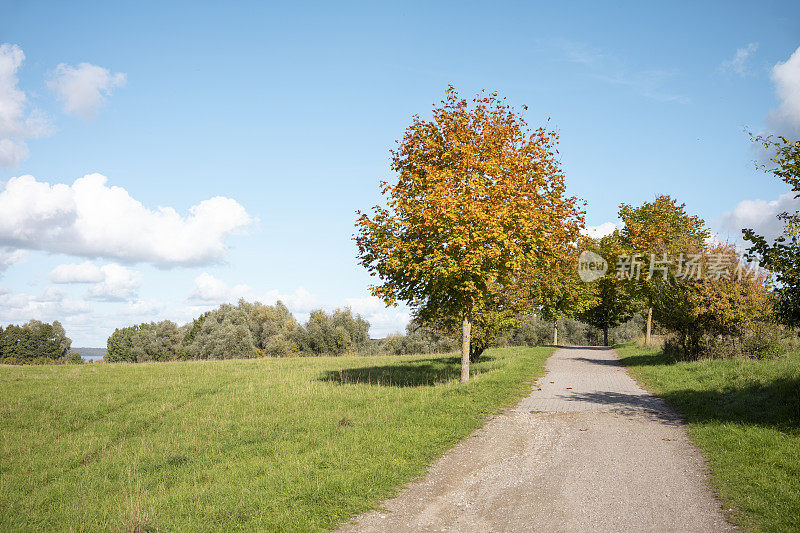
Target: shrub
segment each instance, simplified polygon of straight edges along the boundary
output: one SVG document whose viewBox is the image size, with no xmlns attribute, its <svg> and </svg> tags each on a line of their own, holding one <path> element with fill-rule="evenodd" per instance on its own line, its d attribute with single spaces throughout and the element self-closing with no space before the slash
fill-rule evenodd
<svg viewBox="0 0 800 533">
<path fill-rule="evenodd" d="M 689 337 L 684 337 L 674 332 L 665 339 L 663 350 L 664 354 L 674 360 L 719 359 L 726 359 L 736 357 L 750 357 L 762 359 L 778 357 L 787 353 L 791 348 L 791 336 L 781 327 L 762 324 L 747 331 L 734 335 L 713 335 L 705 334 Z"/>
<path fill-rule="evenodd" d="M 204 359 L 250 358 L 256 356 L 256 348 L 252 333 L 248 327 L 248 316 L 243 312 L 229 305 L 223 312 L 213 313 L 204 320 L 190 348 L 195 358 Z"/>
<path fill-rule="evenodd" d="M 386 338 L 386 352 L 395 355 L 434 353 L 445 353 L 456 351 L 460 345 L 460 339 L 452 336 L 443 335 L 442 333 L 433 329 L 420 325 L 417 321 L 413 321 L 407 326 L 405 335 L 395 334 Z"/>
<path fill-rule="evenodd" d="M 329 314 L 322 310 L 316 310 L 311 312 L 309 319 L 304 326 L 295 329 L 294 340 L 303 352 L 318 355 L 324 354 L 339 355 L 357 350 L 365 345 L 369 339 L 368 335 L 369 323 L 359 315 L 354 316 L 349 308 L 335 310 Z"/>
<path fill-rule="evenodd" d="M 179 327 L 172 321 L 144 323 L 115 330 L 108 340 L 105 362 L 117 362 L 170 361 L 174 360 L 244 358 L 267 356 L 288 356 L 298 353 L 298 347 L 295 337 L 298 326 L 290 311 L 279 301 L 273 307 L 241 300 L 235 305 L 225 304 L 214 310 L 204 313 L 189 324 Z M 353 342 L 339 330 L 333 334 L 334 344 L 348 345 Z M 360 336 L 354 336 L 359 343 L 366 336 L 366 327 Z M 335 312 L 334 321 L 342 322 Z M 342 325 L 336 322 L 334 329 Z"/>
<path fill-rule="evenodd" d="M 84 361 L 80 354 L 79 354 L 75 352 L 70 352 L 67 356 L 65 360 L 66 365 L 67 364 L 82 364 L 85 362 Z"/>
<path fill-rule="evenodd" d="M 497 339 L 497 345 L 504 346 L 527 346 L 548 345 L 553 343 L 554 323 L 535 316 L 527 319 L 519 325 Z M 602 330 L 574 319 L 563 319 L 558 321 L 559 333 L 559 344 L 565 345 L 598 346 L 603 346 L 603 334 Z M 616 327 L 609 329 L 609 345 L 631 341 L 642 335 L 644 320 L 641 315 L 635 315 L 632 319 Z"/>
<path fill-rule="evenodd" d="M 185 335 L 174 322 L 167 320 L 159 322 L 145 323 L 115 330 L 108 340 L 105 360 L 109 362 L 117 362 L 124 361 L 131 362 L 164 361 L 177 359 L 182 346 L 182 340 Z"/>
<path fill-rule="evenodd" d="M 658 284 L 654 294 L 653 317 L 672 333 L 669 349 L 677 358 L 694 359 L 702 357 L 730 357 L 744 353 L 744 343 L 750 343 L 751 349 L 763 354 L 776 353 L 775 349 L 759 339 L 770 325 L 774 317 L 774 300 L 765 277 L 758 275 L 735 276 L 729 273 L 729 280 L 724 276 L 713 277 L 708 275 L 699 279 L 670 279 Z M 700 259 L 701 265 L 706 266 L 713 257 L 733 266 L 739 262 L 734 246 L 717 245 L 707 250 Z"/>
</svg>

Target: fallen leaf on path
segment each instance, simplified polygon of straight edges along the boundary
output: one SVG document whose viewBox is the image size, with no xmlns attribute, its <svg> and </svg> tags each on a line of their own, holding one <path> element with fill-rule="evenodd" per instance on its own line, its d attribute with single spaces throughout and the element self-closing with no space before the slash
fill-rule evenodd
<svg viewBox="0 0 800 533">
<path fill-rule="evenodd" d="M 661 440 L 668 441 L 676 441 L 679 439 L 675 438 L 664 438 Z"/>
<path fill-rule="evenodd" d="M 568 387 L 565 389 L 570 390 L 572 389 L 572 387 Z"/>
</svg>

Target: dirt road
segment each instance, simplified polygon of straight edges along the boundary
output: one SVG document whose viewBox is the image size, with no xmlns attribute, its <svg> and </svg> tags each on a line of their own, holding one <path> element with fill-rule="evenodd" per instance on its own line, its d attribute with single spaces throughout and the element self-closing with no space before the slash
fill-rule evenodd
<svg viewBox="0 0 800 533">
<path fill-rule="evenodd" d="M 733 531 L 708 487 L 703 458 L 689 442 L 682 422 L 659 400 L 640 388 L 620 365 L 613 350 L 586 348 L 559 348 L 547 362 L 548 375 L 540 379 L 530 395 L 512 409 L 496 417 L 436 462 L 425 477 L 405 488 L 399 496 L 385 502 L 384 510 L 364 514 L 342 531 L 374 532 L 396 531 L 549 531 L 632 531 Z"/>
</svg>

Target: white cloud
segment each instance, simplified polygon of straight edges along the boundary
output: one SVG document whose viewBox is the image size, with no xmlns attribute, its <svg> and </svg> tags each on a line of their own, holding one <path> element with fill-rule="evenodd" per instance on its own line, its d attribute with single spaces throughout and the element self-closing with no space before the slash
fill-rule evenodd
<svg viewBox="0 0 800 533">
<path fill-rule="evenodd" d="M 88 313 L 91 309 L 86 302 L 67 299 L 61 291 L 53 287 L 49 287 L 37 295 L 33 295 L 0 291 L 0 322 L 6 323 L 22 323 L 34 319 L 50 322 L 56 320 L 63 322 L 67 318 Z"/>
<path fill-rule="evenodd" d="M 366 315 L 364 317 L 370 324 L 369 334 L 371 338 L 383 338 L 390 334 L 395 333 L 404 334 L 407 326 L 411 320 L 411 316 L 410 312 L 394 311 L 389 311 L 385 312 Z"/>
<path fill-rule="evenodd" d="M 53 283 L 63 284 L 70 283 L 95 283 L 103 281 L 104 277 L 104 273 L 100 268 L 90 261 L 86 261 L 79 264 L 66 264 L 58 265 L 48 276 Z"/>
<path fill-rule="evenodd" d="M 362 298 L 344 298 L 345 306 L 350 307 L 353 312 L 364 316 L 381 312 L 387 309 L 385 303 L 379 298 L 372 296 L 367 296 Z"/>
<path fill-rule="evenodd" d="M 124 86 L 126 82 L 126 73 L 113 73 L 104 68 L 84 62 L 75 67 L 62 63 L 57 66 L 52 78 L 48 82 L 48 86 L 57 93 L 59 97 L 64 103 L 64 108 L 67 113 L 76 114 L 85 118 L 92 118 L 96 115 L 98 108 L 105 102 L 105 96 L 109 96 L 114 88 Z"/>
<path fill-rule="evenodd" d="M 410 312 L 406 306 L 387 308 L 381 300 L 372 296 L 360 298 L 347 298 L 341 303 L 335 305 L 325 304 L 303 287 L 298 287 L 293 293 L 282 293 L 276 290 L 258 294 L 248 285 L 238 285 L 232 286 L 208 273 L 203 273 L 194 279 L 194 286 L 189 295 L 188 299 L 191 304 L 182 310 L 181 317 L 185 320 L 190 320 L 210 309 L 211 306 L 226 303 L 234 303 L 240 298 L 250 301 L 258 301 L 267 305 L 273 305 L 278 301 L 283 302 L 300 323 L 308 319 L 309 312 L 315 309 L 323 309 L 329 312 L 341 307 L 350 307 L 353 313 L 362 315 L 370 324 L 370 335 L 374 337 L 382 337 L 390 333 L 403 332 L 411 317 Z"/>
<path fill-rule="evenodd" d="M 596 226 L 587 226 L 582 230 L 582 234 L 591 238 L 600 238 L 612 234 L 614 230 L 623 228 L 623 223 L 606 222 Z"/>
<path fill-rule="evenodd" d="M 719 68 L 722 72 L 735 74 L 741 77 L 745 77 L 749 74 L 748 65 L 748 61 L 752 54 L 756 52 L 758 48 L 758 43 L 750 43 L 745 47 L 737 49 L 734 55 L 730 60 L 726 60 L 722 62 Z"/>
<path fill-rule="evenodd" d="M 292 312 L 304 314 L 314 309 L 322 307 L 321 302 L 311 293 L 301 286 L 292 293 L 282 293 L 276 290 L 272 290 L 265 293 L 257 293 L 249 285 L 241 284 L 232 286 L 208 273 L 204 272 L 195 278 L 193 288 L 188 296 L 189 301 L 198 304 L 211 304 L 234 303 L 241 298 L 251 301 L 258 301 L 267 305 L 272 305 L 278 301 L 283 302 Z"/>
<path fill-rule="evenodd" d="M 307 313 L 315 309 L 322 307 L 321 302 L 311 293 L 301 286 L 292 293 L 287 294 L 276 291 L 270 291 L 260 298 L 263 303 L 273 304 L 280 300 L 293 312 L 298 313 Z"/>
<path fill-rule="evenodd" d="M 214 303 L 218 304 L 235 302 L 240 298 L 245 298 L 252 297 L 252 289 L 246 285 L 237 285 L 230 287 L 223 281 L 207 273 L 202 273 L 194 279 L 194 287 L 189 296 L 189 300 L 195 302 Z"/>
<path fill-rule="evenodd" d="M 772 68 L 771 78 L 775 86 L 775 90 L 780 102 L 778 108 L 771 111 L 767 118 L 767 123 L 772 131 L 789 136 L 800 134 L 800 47 L 798 47 L 787 61 L 778 63 Z"/>
<path fill-rule="evenodd" d="M 107 301 L 125 301 L 130 299 L 135 296 L 137 290 L 141 284 L 141 274 L 138 272 L 117 264 L 109 264 L 101 267 L 103 275 L 103 281 L 90 285 L 87 291 L 87 297 L 94 300 Z"/>
<path fill-rule="evenodd" d="M 0 274 L 4 273 L 9 267 L 25 260 L 27 256 L 27 251 L 4 247 L 0 247 Z"/>
<path fill-rule="evenodd" d="M 29 153 L 27 145 L 23 140 L 15 140 L 4 138 L 0 140 L 0 166 L 7 167 L 13 167 L 23 160 L 27 158 Z"/>
<path fill-rule="evenodd" d="M 768 201 L 759 199 L 742 201 L 732 210 L 724 214 L 712 223 L 712 227 L 717 228 L 720 234 L 717 238 L 728 236 L 732 240 L 742 239 L 741 228 L 753 228 L 756 233 L 769 239 L 773 239 L 781 234 L 786 224 L 777 218 L 778 214 L 784 212 L 795 212 L 800 210 L 800 199 L 794 198 L 795 193 L 790 192 L 782 195 L 776 200 Z"/>
<path fill-rule="evenodd" d="M 50 134 L 53 130 L 46 117 L 37 110 L 28 111 L 27 95 L 17 87 L 18 81 L 17 72 L 26 57 L 23 52 L 17 45 L 4 44 L 0 46 L 0 167 L 13 167 L 28 156 L 27 139 L 32 139 Z"/>
<path fill-rule="evenodd" d="M 118 315 L 142 317 L 142 320 L 147 322 L 154 321 L 156 316 L 157 316 L 166 308 L 166 304 L 160 301 L 151 299 L 152 300 L 136 300 L 125 305 L 119 309 L 117 313 Z"/>
<path fill-rule="evenodd" d="M 407 325 L 411 320 L 411 314 L 409 310 L 406 306 L 402 305 L 395 307 L 387 307 L 382 300 L 373 296 L 368 296 L 361 298 L 347 298 L 344 300 L 346 306 L 350 307 L 353 312 L 359 314 L 370 323 L 370 336 L 374 338 L 380 338 L 392 333 L 404 333 Z"/>
<path fill-rule="evenodd" d="M 48 287 L 44 290 L 38 295 L 31 297 L 31 301 L 48 303 L 61 302 L 64 298 L 64 292 L 58 288 L 50 286 L 52 287 Z"/>
<path fill-rule="evenodd" d="M 239 203 L 232 199 L 218 196 L 201 202 L 190 208 L 186 217 L 169 207 L 147 208 L 120 187 L 106 185 L 107 178 L 99 174 L 89 174 L 70 185 L 39 182 L 31 175 L 11 178 L 0 195 L 0 244 L 17 249 L 30 249 L 88 257 L 103 257 L 129 262 L 149 262 L 161 267 L 198 265 L 219 262 L 227 253 L 226 238 L 247 228 L 254 220 Z"/>
<path fill-rule="evenodd" d="M 141 284 L 141 273 L 117 264 L 109 264 L 99 267 L 90 261 L 78 264 L 63 264 L 56 267 L 48 276 L 53 283 L 62 284 L 90 284 L 87 290 L 87 298 L 102 301 L 124 301 L 129 300 L 135 296 L 137 290 Z"/>
</svg>

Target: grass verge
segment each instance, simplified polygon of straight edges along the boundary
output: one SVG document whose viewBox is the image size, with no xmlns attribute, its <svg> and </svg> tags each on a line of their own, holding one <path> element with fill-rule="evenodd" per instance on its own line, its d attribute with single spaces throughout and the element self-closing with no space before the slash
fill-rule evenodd
<svg viewBox="0 0 800 533">
<path fill-rule="evenodd" d="M 326 530 L 374 506 L 397 491 L 400 486 L 423 473 L 431 461 L 483 423 L 490 416 L 524 396 L 532 380 L 543 374 L 543 363 L 553 348 L 508 348 L 488 351 L 484 359 L 472 368 L 472 379 L 466 387 L 458 384 L 459 360 L 451 356 L 351 357 L 239 360 L 174 363 L 0 367 L 0 530 L 97 531 Z"/>
<path fill-rule="evenodd" d="M 731 516 L 735 522 L 749 529 L 761 531 L 798 531 L 800 512 L 800 352 L 776 359 L 762 360 L 740 358 L 725 360 L 704 360 L 693 362 L 673 362 L 658 351 L 627 344 L 616 348 L 623 362 L 648 390 L 663 398 L 687 419 L 690 437 L 708 458 L 713 488 L 728 508 L 732 508 Z"/>
</svg>

